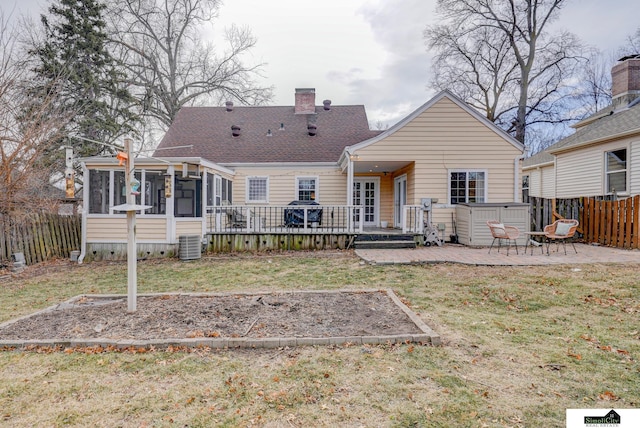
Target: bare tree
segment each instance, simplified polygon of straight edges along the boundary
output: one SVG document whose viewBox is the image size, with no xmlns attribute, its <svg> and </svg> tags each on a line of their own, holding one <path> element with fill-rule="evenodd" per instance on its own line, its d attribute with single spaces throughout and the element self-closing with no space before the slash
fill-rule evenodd
<svg viewBox="0 0 640 428">
<path fill-rule="evenodd" d="M 495 29 L 487 28 L 472 31 L 462 28 L 454 29 L 444 25 L 430 27 L 425 33 L 430 42 L 429 44 L 436 52 L 434 67 L 436 71 L 432 85 L 438 89 L 449 89 L 479 110 L 485 112 L 487 118 L 493 122 L 500 123 L 510 110 L 509 106 L 505 106 L 504 99 L 516 91 L 518 78 L 517 65 L 510 55 L 510 46 Z"/>
<path fill-rule="evenodd" d="M 607 55 L 597 51 L 589 53 L 588 60 L 578 75 L 578 80 L 575 90 L 576 109 L 575 116 L 581 119 L 585 118 L 610 105 L 612 98 L 611 91 L 612 87 L 611 70 L 615 60 L 612 55 Z"/>
<path fill-rule="evenodd" d="M 561 106 L 567 95 L 563 89 L 569 78 L 573 76 L 577 67 L 584 59 L 580 57 L 581 43 L 573 34 L 566 32 L 551 34 L 548 27 L 557 17 L 566 0 L 438 0 L 438 12 L 446 23 L 436 27 L 428 28 L 425 34 L 431 46 L 436 49 L 437 58 L 444 58 L 450 54 L 459 60 L 466 72 L 463 80 L 467 83 L 461 96 L 484 109 L 489 117 L 497 121 L 521 142 L 525 142 L 527 126 L 537 123 L 557 123 L 567 120 Z M 444 68 L 444 75 L 437 70 L 434 85 L 439 87 L 452 85 L 454 92 L 459 84 L 451 66 Z"/>
<path fill-rule="evenodd" d="M 181 106 L 193 104 L 204 99 L 220 101 L 225 98 L 235 100 L 245 104 L 259 104 L 271 99 L 271 89 L 259 86 L 254 79 L 259 77 L 260 65 L 247 66 L 242 58 L 257 42 L 248 29 L 231 28 L 227 33 L 227 47 L 222 53 L 217 53 L 216 47 L 203 41 L 200 34 L 203 25 L 208 24 L 216 17 L 220 0 L 177 0 L 173 1 L 139 0 L 117 0 L 109 4 L 112 18 L 112 38 L 119 51 L 119 57 L 125 65 L 132 91 L 140 101 L 143 114 L 152 117 L 168 128 Z"/>
<path fill-rule="evenodd" d="M 0 215 L 18 211 L 27 212 L 56 204 L 58 197 L 50 184 L 51 178 L 57 172 L 62 173 L 62 170 L 56 171 L 56 166 L 43 161 L 53 141 L 59 141 L 72 115 L 57 112 L 55 102 L 58 94 L 47 93 L 34 100 L 28 93 L 31 77 L 27 63 L 28 57 L 18 42 L 18 32 L 0 12 L 0 188 Z"/>
<path fill-rule="evenodd" d="M 630 55 L 636 55 L 640 54 L 640 26 L 634 34 L 627 37 L 625 43 L 618 51 L 618 56 L 622 57 Z"/>
</svg>

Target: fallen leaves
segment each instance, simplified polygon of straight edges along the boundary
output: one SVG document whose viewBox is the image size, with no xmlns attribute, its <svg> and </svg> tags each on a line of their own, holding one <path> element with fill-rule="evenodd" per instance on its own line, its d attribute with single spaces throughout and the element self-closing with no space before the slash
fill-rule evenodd
<svg viewBox="0 0 640 428">
<path fill-rule="evenodd" d="M 612 392 L 610 391 L 606 391 L 598 395 L 598 397 L 599 399 L 605 401 L 618 401 L 620 398 Z"/>
<path fill-rule="evenodd" d="M 582 360 L 582 358 L 581 354 L 579 354 L 571 352 L 571 350 L 568 350 L 567 352 L 567 356 L 574 358 L 578 360 Z"/>
<path fill-rule="evenodd" d="M 602 345 L 599 340 L 590 336 L 586 334 L 581 334 L 580 338 L 588 342 L 593 344 L 597 349 L 607 352 L 612 352 L 624 356 L 631 358 L 630 352 L 626 350 L 621 349 L 617 349 L 609 345 Z"/>
</svg>

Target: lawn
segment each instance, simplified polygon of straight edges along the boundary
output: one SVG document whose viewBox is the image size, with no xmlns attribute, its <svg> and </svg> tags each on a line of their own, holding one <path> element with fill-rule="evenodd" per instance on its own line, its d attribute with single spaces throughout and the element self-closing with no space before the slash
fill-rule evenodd
<svg viewBox="0 0 640 428">
<path fill-rule="evenodd" d="M 278 255 L 214 257 L 191 262 L 149 261 L 138 264 L 138 289 L 140 293 L 174 291 L 258 291 L 302 289 L 353 289 L 392 288 L 442 339 L 442 346 L 401 345 L 312 347 L 248 350 L 121 352 L 97 352 L 93 349 L 52 352 L 46 349 L 0 352 L 0 424 L 15 427 L 49 426 L 196 427 L 229 426 L 307 427 L 311 426 L 382 427 L 528 427 L 533 426 L 564 427 L 566 408 L 640 408 L 640 287 L 637 265 L 603 265 L 524 267 L 479 267 L 448 264 L 372 266 L 363 263 L 349 252 L 319 252 Z M 84 293 L 126 293 L 126 263 L 94 263 L 80 266 L 62 262 L 34 274 L 31 267 L 24 277 L 0 281 L 0 323 Z"/>
</svg>

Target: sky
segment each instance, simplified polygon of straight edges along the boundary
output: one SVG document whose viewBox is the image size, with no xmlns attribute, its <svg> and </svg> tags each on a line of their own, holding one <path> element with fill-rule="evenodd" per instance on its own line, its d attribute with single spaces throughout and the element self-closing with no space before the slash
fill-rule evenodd
<svg viewBox="0 0 640 428">
<path fill-rule="evenodd" d="M 251 63 L 263 63 L 264 86 L 274 86 L 274 97 L 272 105 L 293 105 L 295 88 L 316 88 L 316 104 L 321 105 L 323 100 L 330 99 L 334 105 L 364 104 L 371 127 L 391 125 L 404 117 L 429 100 L 436 92 L 428 87 L 432 75 L 431 58 L 422 35 L 426 26 L 436 23 L 435 0 L 225 0 L 209 35 L 214 43 L 222 44 L 222 29 L 233 24 L 250 28 L 258 43 L 246 60 Z M 605 51 L 616 49 L 639 28 L 637 0 L 571 0 L 562 11 L 555 27 L 573 32 L 587 44 Z M 3 0 L 1 8 L 6 10 L 13 1 L 17 12 L 36 16 L 47 8 L 48 0 Z"/>
</svg>

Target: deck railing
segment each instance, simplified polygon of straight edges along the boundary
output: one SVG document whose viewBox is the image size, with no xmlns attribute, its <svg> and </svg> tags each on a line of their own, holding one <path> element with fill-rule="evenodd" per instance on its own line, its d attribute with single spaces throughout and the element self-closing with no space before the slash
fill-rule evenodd
<svg viewBox="0 0 640 428">
<path fill-rule="evenodd" d="M 402 211 L 402 229 L 403 233 L 423 234 L 424 230 L 424 211 L 422 205 L 404 205 Z"/>
<path fill-rule="evenodd" d="M 275 205 L 267 206 L 227 205 L 225 206 L 207 206 L 207 232 L 212 234 L 229 233 L 283 233 L 287 234 L 310 233 L 360 233 L 364 230 L 362 223 L 356 220 L 364 217 L 363 206 L 329 205 L 287 205 L 281 206 Z"/>
</svg>

